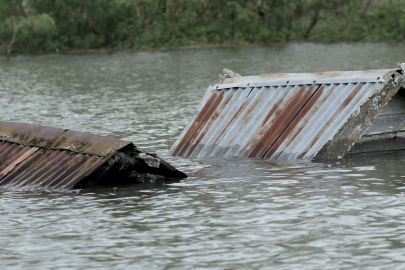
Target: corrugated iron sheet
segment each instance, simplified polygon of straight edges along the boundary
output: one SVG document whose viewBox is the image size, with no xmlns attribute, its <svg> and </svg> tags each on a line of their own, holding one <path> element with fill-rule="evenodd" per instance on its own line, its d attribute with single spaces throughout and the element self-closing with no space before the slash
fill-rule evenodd
<svg viewBox="0 0 405 270">
<path fill-rule="evenodd" d="M 98 135 L 68 130 L 23 123 L 4 122 L 0 122 L 0 188 L 11 189 L 43 189 L 47 190 L 64 189 L 72 188 L 82 180 L 88 176 L 119 150 L 133 143 Z"/>
<path fill-rule="evenodd" d="M 292 74 L 277 74 L 231 78 L 222 80 L 219 84 L 209 88 L 188 125 L 172 147 L 169 153 L 174 156 L 181 156 L 195 158 L 220 157 L 257 157 L 273 159 L 313 159 L 326 143 L 331 140 L 360 107 L 374 94 L 393 81 L 393 73 L 398 73 L 396 69 L 384 70 Z M 375 116 L 369 114 L 367 121 Z M 395 92 L 400 87 L 395 84 Z M 380 99 L 388 98 L 385 94 Z"/>
</svg>

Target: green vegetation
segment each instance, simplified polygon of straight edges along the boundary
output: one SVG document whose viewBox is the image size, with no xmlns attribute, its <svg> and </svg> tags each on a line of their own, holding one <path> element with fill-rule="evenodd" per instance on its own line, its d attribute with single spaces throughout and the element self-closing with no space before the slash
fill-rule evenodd
<svg viewBox="0 0 405 270">
<path fill-rule="evenodd" d="M 0 53 L 5 53 L 12 47 L 13 52 L 41 52 L 78 49 L 84 50 L 93 49 L 137 49 L 190 46 L 256 44 L 314 41 L 327 42 L 350 41 L 396 41 L 405 39 L 405 0 L 244 0 L 0 0 Z"/>
</svg>

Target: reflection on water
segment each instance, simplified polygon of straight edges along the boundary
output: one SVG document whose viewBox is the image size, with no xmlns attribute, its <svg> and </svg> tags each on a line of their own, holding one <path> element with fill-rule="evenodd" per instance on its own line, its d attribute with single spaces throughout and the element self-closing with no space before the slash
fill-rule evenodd
<svg viewBox="0 0 405 270">
<path fill-rule="evenodd" d="M 5 192 L 0 195 L 0 265 L 9 269 L 71 268 L 76 269 L 191 269 L 202 268 L 227 269 L 242 268 L 281 269 L 400 268 L 405 260 L 405 183 L 405 152 L 350 156 L 344 159 L 315 163 L 304 161 L 277 162 L 257 159 L 195 160 L 167 157 L 168 161 L 190 174 L 189 178 L 181 181 L 121 186 L 99 186 L 66 194 Z M 395 67 L 404 48 L 401 44 L 337 44 L 333 45 L 300 44 L 283 46 L 162 51 L 104 54 L 29 56 L 21 56 L 8 61 L 0 58 L 0 84 L 1 120 L 29 122 L 90 132 L 133 141 L 140 148 L 164 155 L 188 121 L 209 83 L 215 83 L 220 70 L 225 67 L 245 75 L 281 72 L 301 72 L 389 68 Z"/>
</svg>

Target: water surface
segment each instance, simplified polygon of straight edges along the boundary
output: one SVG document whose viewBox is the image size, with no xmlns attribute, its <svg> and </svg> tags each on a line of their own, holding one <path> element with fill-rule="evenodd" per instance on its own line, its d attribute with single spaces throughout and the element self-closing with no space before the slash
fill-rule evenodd
<svg viewBox="0 0 405 270">
<path fill-rule="evenodd" d="M 68 193 L 43 193 L 3 192 L 0 196 L 0 267 L 10 269 L 231 269 L 402 269 L 405 261 L 405 152 L 386 153 L 351 156 L 344 159 L 315 163 L 304 161 L 277 162 L 257 159 L 196 160 L 164 157 L 191 177 L 181 181 L 121 186 L 99 186 Z M 206 49 L 82 54 L 70 55 L 18 56 L 8 61 L 0 57 L 0 104 L 1 120 L 34 123 L 94 133 L 132 141 L 140 148 L 164 156 L 190 118 L 209 84 L 216 84 L 221 68 L 228 68 L 244 75 L 284 72 L 312 72 L 336 70 L 393 69 L 405 51 L 404 44 L 361 43 L 357 44 L 304 44 Z"/>
</svg>

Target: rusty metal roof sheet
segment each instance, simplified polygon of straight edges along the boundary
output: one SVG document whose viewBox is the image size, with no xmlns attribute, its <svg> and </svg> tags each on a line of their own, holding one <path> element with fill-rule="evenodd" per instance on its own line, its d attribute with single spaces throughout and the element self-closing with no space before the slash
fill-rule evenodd
<svg viewBox="0 0 405 270">
<path fill-rule="evenodd" d="M 379 112 L 402 85 L 404 79 L 403 70 L 384 70 L 290 74 L 277 74 L 228 78 L 209 88 L 189 123 L 170 150 L 169 155 L 195 158 L 218 157 L 257 157 L 273 159 L 309 159 L 342 156 L 367 129 Z"/>
<path fill-rule="evenodd" d="M 6 122 L 0 121 L 0 140 L 18 143 L 18 144 L 55 149 L 63 149 L 78 153 L 84 153 L 104 157 L 108 155 L 113 151 L 122 148 L 131 143 L 131 142 L 115 139 L 108 137 L 82 132 L 75 131 L 26 123 Z"/>
<path fill-rule="evenodd" d="M 115 150 L 120 149 L 131 143 L 131 142 L 115 139 L 108 137 L 87 133 L 68 130 L 57 137 L 54 141 L 50 146 L 50 148 L 57 149 L 64 149 L 72 151 L 78 153 L 85 153 L 98 156 L 104 157 L 108 155 Z"/>
<path fill-rule="evenodd" d="M 44 189 L 48 190 L 61 189 L 65 189 L 73 187 L 99 167 L 119 150 L 133 143 L 107 137 L 81 132 L 23 123 L 5 122 L 0 122 L 0 187 L 10 189 Z"/>
</svg>

